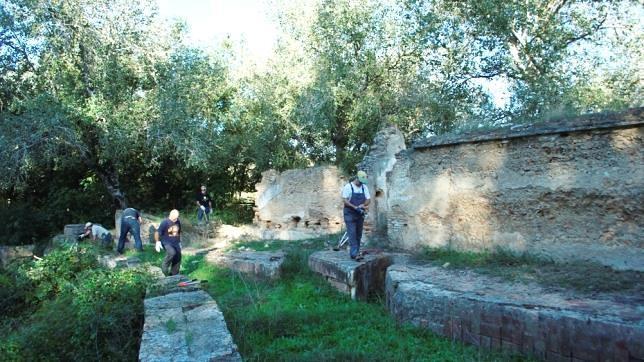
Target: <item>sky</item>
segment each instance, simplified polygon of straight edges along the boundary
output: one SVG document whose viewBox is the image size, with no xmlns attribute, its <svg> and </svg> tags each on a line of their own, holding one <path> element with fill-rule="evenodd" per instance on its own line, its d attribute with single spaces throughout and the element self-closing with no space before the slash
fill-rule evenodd
<svg viewBox="0 0 644 362">
<path fill-rule="evenodd" d="M 169 19 L 178 18 L 183 19 L 189 27 L 188 41 L 193 45 L 204 48 L 214 47 L 228 37 L 235 43 L 244 43 L 243 53 L 259 64 L 265 63 L 272 51 L 278 36 L 278 26 L 271 15 L 271 6 L 268 0 L 157 0 L 161 16 Z"/>
<path fill-rule="evenodd" d="M 206 49 L 210 47 L 214 48 L 222 41 L 228 38 L 235 44 L 243 43 L 242 53 L 245 61 L 249 61 L 255 64 L 260 68 L 265 65 L 273 50 L 279 35 L 279 27 L 272 13 L 271 0 L 157 0 L 160 14 L 163 18 L 172 19 L 179 18 L 185 21 L 189 28 L 188 42 L 192 45 Z M 495 103 L 502 108 L 509 100 L 508 85 L 503 79 L 496 80 L 483 80 L 479 82 L 492 96 Z"/>
</svg>

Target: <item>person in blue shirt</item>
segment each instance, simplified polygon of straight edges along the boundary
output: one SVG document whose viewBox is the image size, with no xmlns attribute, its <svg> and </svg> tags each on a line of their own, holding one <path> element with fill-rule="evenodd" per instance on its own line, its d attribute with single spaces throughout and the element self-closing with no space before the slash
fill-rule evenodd
<svg viewBox="0 0 644 362">
<path fill-rule="evenodd" d="M 156 251 L 160 252 L 162 247 L 166 250 L 166 255 L 162 263 L 162 270 L 165 276 L 176 275 L 180 272 L 181 254 L 181 223 L 179 219 L 179 210 L 173 209 L 167 218 L 162 221 L 155 233 Z"/>
<path fill-rule="evenodd" d="M 354 179 L 343 187 L 341 195 L 344 203 L 343 214 L 346 226 L 350 249 L 350 258 L 357 261 L 363 260 L 360 254 L 360 245 L 362 236 L 364 220 L 371 198 L 369 193 L 369 189 L 366 185 L 367 181 L 367 174 L 363 171 L 359 171 Z"/>
</svg>

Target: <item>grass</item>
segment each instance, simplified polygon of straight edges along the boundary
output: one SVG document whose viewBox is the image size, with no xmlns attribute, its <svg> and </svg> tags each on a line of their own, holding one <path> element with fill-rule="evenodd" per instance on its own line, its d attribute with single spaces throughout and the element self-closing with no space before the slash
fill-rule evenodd
<svg viewBox="0 0 644 362">
<path fill-rule="evenodd" d="M 255 250 L 271 250 L 282 249 L 287 252 L 287 259 L 283 267 L 283 279 L 273 282 L 261 281 L 204 263 L 203 257 L 192 257 L 187 264 L 182 264 L 182 272 L 193 278 L 208 281 L 207 290 L 217 302 L 225 316 L 226 321 L 243 358 L 252 361 L 324 361 L 331 360 L 354 361 L 380 360 L 405 361 L 488 361 L 519 359 L 502 354 L 491 353 L 473 348 L 436 335 L 426 330 L 408 325 L 399 326 L 387 311 L 382 299 L 376 299 L 366 303 L 356 302 L 332 288 L 319 276 L 309 271 L 307 264 L 308 254 L 323 247 L 325 240 L 315 239 L 302 242 L 256 241 L 236 244 L 233 248 L 243 247 Z"/>
<path fill-rule="evenodd" d="M 522 282 L 535 282 L 547 288 L 570 289 L 583 293 L 614 292 L 621 292 L 637 294 L 644 294 L 643 273 L 635 271 L 616 271 L 609 267 L 595 263 L 578 261 L 574 262 L 560 263 L 525 253 L 517 254 L 502 249 L 492 252 L 468 252 L 449 249 L 428 248 L 418 256 L 424 260 L 428 260 L 437 265 L 444 265 L 449 262 L 448 267 L 460 269 L 469 269 L 508 280 Z"/>
</svg>

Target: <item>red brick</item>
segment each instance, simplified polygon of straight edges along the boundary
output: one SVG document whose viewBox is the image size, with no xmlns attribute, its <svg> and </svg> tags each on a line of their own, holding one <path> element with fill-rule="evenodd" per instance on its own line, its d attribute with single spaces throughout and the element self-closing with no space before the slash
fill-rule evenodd
<svg viewBox="0 0 644 362">
<path fill-rule="evenodd" d="M 489 324 L 493 324 L 500 325 L 502 321 L 501 320 L 501 313 L 499 310 L 493 309 L 487 309 L 489 310 L 482 311 L 480 316 L 482 317 L 480 318 L 482 323 L 484 322 Z"/>
<path fill-rule="evenodd" d="M 491 338 L 487 336 L 481 335 L 480 338 L 480 347 L 487 349 L 491 349 L 492 348 L 491 343 Z"/>
<path fill-rule="evenodd" d="M 502 340 L 502 349 L 503 351 L 507 351 L 511 353 L 518 353 L 520 350 L 519 345 L 513 343 L 505 340 Z"/>
<path fill-rule="evenodd" d="M 486 323 L 481 323 L 480 328 L 480 334 L 483 335 L 494 338 L 500 339 L 501 337 L 501 329 L 499 325 L 490 324 Z"/>
<path fill-rule="evenodd" d="M 570 362 L 571 360 L 571 358 L 569 357 L 563 356 L 560 354 L 553 352 L 548 351 L 546 355 L 546 359 L 547 361 L 556 362 Z"/>
<path fill-rule="evenodd" d="M 501 347 L 501 339 L 499 338 L 491 338 L 491 348 L 494 349 L 500 349 Z"/>
<path fill-rule="evenodd" d="M 597 347 L 599 347 L 599 344 L 593 344 L 592 339 L 588 339 L 584 340 L 579 340 L 575 341 L 572 345 L 572 356 L 577 359 L 593 361 L 598 360 L 599 354 Z"/>
<path fill-rule="evenodd" d="M 626 342 L 622 340 L 618 340 L 614 345 L 614 360 L 617 361 L 629 361 L 630 359 L 630 355 L 626 346 Z"/>
<path fill-rule="evenodd" d="M 480 336 L 464 330 L 463 333 L 462 338 L 463 342 L 477 346 L 481 345 L 480 344 Z"/>
</svg>

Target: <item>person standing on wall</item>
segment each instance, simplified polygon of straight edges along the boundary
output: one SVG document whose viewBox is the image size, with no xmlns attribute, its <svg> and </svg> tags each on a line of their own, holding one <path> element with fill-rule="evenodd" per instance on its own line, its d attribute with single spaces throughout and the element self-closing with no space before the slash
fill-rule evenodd
<svg viewBox="0 0 644 362">
<path fill-rule="evenodd" d="M 117 251 L 119 254 L 123 254 L 124 246 L 128 232 L 134 237 L 135 241 L 135 250 L 142 252 L 143 248 L 141 239 L 140 234 L 140 225 L 142 221 L 141 215 L 138 210 L 131 208 L 126 208 L 122 214 L 120 225 L 120 233 L 117 247 Z"/>
<path fill-rule="evenodd" d="M 358 171 L 356 176 L 353 180 L 343 187 L 342 192 L 342 197 L 344 205 L 343 213 L 350 245 L 350 258 L 359 261 L 363 259 L 360 253 L 360 246 L 362 235 L 365 214 L 371 199 L 367 185 L 367 174 L 363 171 Z"/>
<path fill-rule="evenodd" d="M 155 247 L 156 251 L 160 252 L 162 247 L 166 250 L 166 255 L 162 263 L 162 270 L 165 276 L 178 274 L 180 270 L 181 256 L 181 223 L 179 219 L 179 210 L 173 209 L 167 218 L 162 221 L 155 233 L 156 246 Z"/>
<path fill-rule="evenodd" d="M 209 220 L 209 216 L 212 212 L 212 200 L 207 193 L 206 185 L 202 185 L 198 194 L 197 193 L 196 202 L 198 207 L 198 211 L 197 215 L 198 219 L 198 223 L 201 224 L 202 219 L 205 217 L 207 222 Z"/>
</svg>

